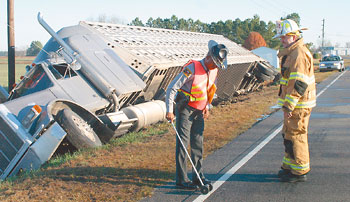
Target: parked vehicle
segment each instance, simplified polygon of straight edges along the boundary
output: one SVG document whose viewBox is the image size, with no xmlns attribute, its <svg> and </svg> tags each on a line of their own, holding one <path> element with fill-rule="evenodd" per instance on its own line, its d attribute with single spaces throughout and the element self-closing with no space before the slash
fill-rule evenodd
<svg viewBox="0 0 350 202">
<path fill-rule="evenodd" d="M 64 139 L 78 149 L 90 147 L 97 147 L 113 138 L 118 137 L 130 131 L 136 131 L 145 126 L 165 120 L 165 108 L 164 97 L 167 86 L 181 70 L 183 65 L 190 59 L 202 59 L 208 52 L 207 44 L 209 40 L 214 40 L 227 46 L 229 50 L 227 71 L 218 73 L 218 86 L 217 99 L 228 99 L 242 92 L 249 92 L 259 87 L 267 79 L 273 79 L 274 72 L 263 59 L 220 35 L 161 29 L 90 22 L 81 22 L 77 25 L 63 28 L 56 34 L 38 13 L 38 21 L 52 37 L 47 43 L 30 66 L 23 78 L 13 90 L 8 95 L 5 90 L 0 90 L 2 103 L 0 107 L 0 173 L 1 179 L 14 175 L 21 171 L 36 169 L 51 158 Z M 261 73 L 255 69 L 266 70 Z"/>
<path fill-rule="evenodd" d="M 340 72 L 345 70 L 344 61 L 342 57 L 337 55 L 325 55 L 327 56 L 323 56 L 320 62 L 319 67 L 320 72 L 327 71 L 337 70 Z"/>
</svg>

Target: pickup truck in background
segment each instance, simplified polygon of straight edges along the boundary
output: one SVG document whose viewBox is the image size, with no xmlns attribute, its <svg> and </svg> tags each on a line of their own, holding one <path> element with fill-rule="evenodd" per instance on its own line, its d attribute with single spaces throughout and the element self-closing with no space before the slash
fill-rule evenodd
<svg viewBox="0 0 350 202">
<path fill-rule="evenodd" d="M 0 93 L 1 102 L 0 108 L 0 181 L 23 171 L 37 169 L 49 159 L 65 139 L 77 149 L 97 147 L 130 131 L 136 131 L 145 126 L 165 120 L 165 105 L 164 101 L 166 88 L 173 79 L 181 70 L 183 65 L 190 59 L 203 59 L 208 51 L 207 45 L 209 40 L 214 40 L 227 46 L 229 50 L 228 61 L 228 67 L 225 72 L 220 70 L 218 76 L 218 89 L 216 99 L 218 101 L 231 99 L 235 96 L 252 91 L 260 87 L 267 80 L 273 80 L 277 74 L 267 62 L 244 48 L 220 35 L 182 31 L 81 21 L 78 25 L 63 28 L 56 33 L 51 28 L 43 19 L 39 12 L 38 21 L 52 37 L 46 44 L 31 65 L 27 66 L 27 71 L 23 78 L 9 94 L 1 88 Z"/>
</svg>

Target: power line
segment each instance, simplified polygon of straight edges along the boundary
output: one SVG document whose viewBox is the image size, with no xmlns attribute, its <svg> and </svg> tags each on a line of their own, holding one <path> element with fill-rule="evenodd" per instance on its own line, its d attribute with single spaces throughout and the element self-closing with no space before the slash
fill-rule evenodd
<svg viewBox="0 0 350 202">
<path fill-rule="evenodd" d="M 272 14 L 276 12 L 276 10 L 269 8 L 271 7 L 267 7 L 263 4 L 259 4 L 261 3 L 254 0 L 251 0 L 251 1 L 254 5 L 255 6 L 260 9 L 262 8 L 266 10 L 270 10 L 271 12 L 268 13 L 271 14 Z M 274 15 L 273 17 L 275 17 Z"/>
<path fill-rule="evenodd" d="M 296 13 L 300 16 L 298 11 L 292 9 L 287 6 L 283 6 L 283 4 L 281 7 L 281 1 L 277 1 L 277 2 L 273 0 L 266 0 L 264 1 L 269 3 L 269 4 L 274 6 L 275 8 L 279 10 L 283 13 L 285 13 L 280 17 L 287 16 L 289 14 Z M 314 23 L 312 19 L 306 18 L 304 18 L 300 20 L 304 21 L 302 22 L 307 22 L 308 24 L 312 24 Z"/>
<path fill-rule="evenodd" d="M 280 11 L 282 13 L 286 13 L 286 12 L 282 10 L 280 6 L 276 6 L 274 3 L 267 0 L 263 1 L 276 9 L 274 9 L 275 13 L 276 11 Z"/>
<path fill-rule="evenodd" d="M 341 37 L 350 37 L 350 35 L 338 34 L 328 34 L 328 36 Z"/>
<path fill-rule="evenodd" d="M 33 43 L 36 47 L 43 51 L 48 55 L 50 54 L 45 50 L 44 51 L 43 47 L 39 47 L 37 44 Z M 7 27 L 8 27 L 14 31 L 14 28 L 7 23 L 6 22 Z"/>
</svg>

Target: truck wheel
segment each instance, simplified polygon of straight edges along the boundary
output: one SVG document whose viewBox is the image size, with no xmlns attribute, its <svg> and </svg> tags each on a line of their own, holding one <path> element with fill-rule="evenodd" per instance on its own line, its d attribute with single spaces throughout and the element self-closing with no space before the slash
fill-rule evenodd
<svg viewBox="0 0 350 202">
<path fill-rule="evenodd" d="M 265 65 L 260 64 L 258 65 L 257 66 L 255 70 L 260 72 L 268 76 L 273 76 L 277 74 L 278 72 L 265 66 Z"/>
<path fill-rule="evenodd" d="M 270 77 L 270 76 L 258 71 L 257 72 L 256 70 L 255 75 L 260 83 L 261 82 L 272 80 L 273 78 Z"/>
<path fill-rule="evenodd" d="M 67 138 L 70 143 L 78 149 L 96 147 L 101 146 L 102 144 L 99 138 L 88 123 L 85 121 L 77 114 L 71 110 L 66 108 L 66 109 L 61 110 L 57 115 L 57 120 L 58 122 L 63 128 L 67 133 Z"/>
</svg>

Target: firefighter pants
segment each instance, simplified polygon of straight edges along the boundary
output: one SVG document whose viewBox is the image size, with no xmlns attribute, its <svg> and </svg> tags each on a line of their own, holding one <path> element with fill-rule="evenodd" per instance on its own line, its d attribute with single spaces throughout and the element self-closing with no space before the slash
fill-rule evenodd
<svg viewBox="0 0 350 202">
<path fill-rule="evenodd" d="M 284 120 L 284 124 L 283 128 L 282 133 L 284 139 L 285 153 L 282 164 L 282 168 L 290 170 L 292 174 L 299 175 L 307 174 L 310 170 L 309 148 L 308 145 L 308 128 L 309 120 L 311 112 L 311 108 L 296 108 L 292 113 L 292 117 Z"/>
<path fill-rule="evenodd" d="M 180 108 L 176 107 L 176 128 L 181 139 L 185 146 L 187 147 L 188 143 L 190 143 L 190 152 L 191 158 L 197 170 L 201 177 L 203 176 L 202 172 L 203 142 L 204 120 L 203 116 L 202 111 L 194 109 L 188 106 Z M 187 156 L 184 149 L 176 136 L 176 183 L 179 184 L 189 181 L 187 174 Z M 198 179 L 195 173 L 192 168 L 192 180 Z"/>
</svg>

